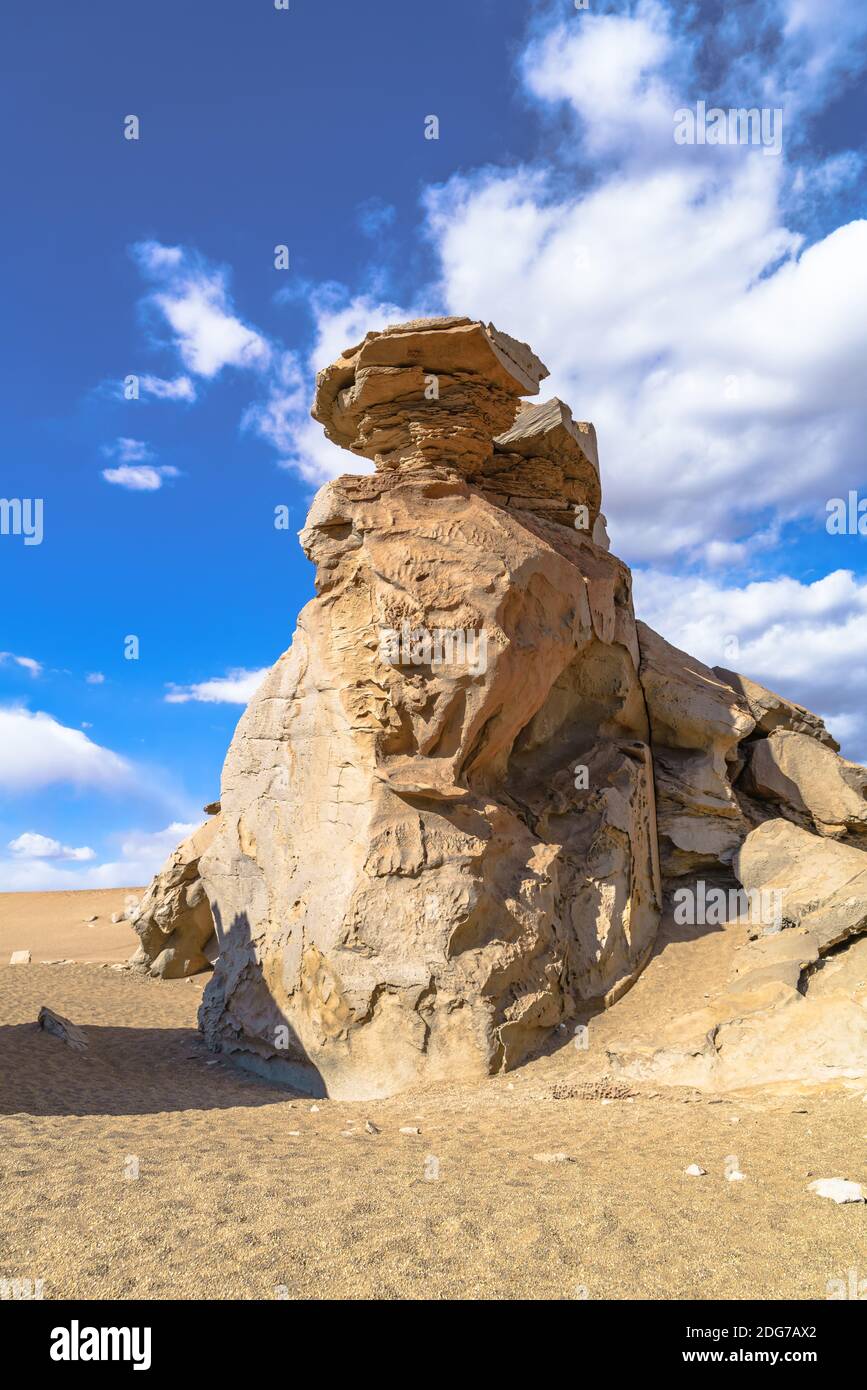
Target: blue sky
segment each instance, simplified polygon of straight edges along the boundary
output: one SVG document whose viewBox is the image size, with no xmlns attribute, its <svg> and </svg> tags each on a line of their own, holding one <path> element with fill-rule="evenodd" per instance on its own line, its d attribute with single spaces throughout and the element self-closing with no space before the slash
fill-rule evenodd
<svg viewBox="0 0 867 1390">
<path fill-rule="evenodd" d="M 359 463 L 327 442 L 308 415 L 315 370 L 370 328 L 420 312 L 468 312 L 529 341 L 553 373 L 544 386 L 597 425 L 612 545 L 633 566 L 639 615 L 708 662 L 734 666 L 822 712 L 852 757 L 867 758 L 867 537 L 828 535 L 825 506 L 832 497 L 867 494 L 867 224 L 864 220 L 865 13 L 841 0 L 689 5 L 441 0 L 436 7 L 294 0 L 281 12 L 269 0 L 25 5 L 18 0 L 1 18 L 3 182 L 3 498 L 43 499 L 42 544 L 0 534 L 0 889 L 136 884 L 148 876 L 218 790 L 222 757 L 257 676 L 288 646 L 298 611 L 312 595 L 312 572 L 295 539 L 316 486 Z M 674 114 L 699 102 L 782 111 L 782 153 L 747 145 L 676 145 Z M 274 529 L 274 507 L 289 507 L 290 529 Z M 288 246 L 289 270 L 275 269 L 275 246 Z M 428 115 L 439 117 L 439 140 L 423 138 Z M 126 116 L 139 117 L 139 139 L 124 139 Z M 136 374 L 140 398 L 124 399 L 123 382 Z M 139 638 L 139 659 L 125 659 L 127 636 Z"/>
</svg>

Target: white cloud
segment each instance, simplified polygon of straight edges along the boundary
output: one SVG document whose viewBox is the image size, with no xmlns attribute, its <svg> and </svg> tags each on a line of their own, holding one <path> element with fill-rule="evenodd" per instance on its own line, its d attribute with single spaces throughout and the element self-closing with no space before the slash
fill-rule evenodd
<svg viewBox="0 0 867 1390">
<path fill-rule="evenodd" d="M 121 837 L 116 859 L 80 867 L 63 866 L 56 858 L 15 854 L 11 859 L 0 859 L 0 891 L 44 891 L 72 889 L 146 886 L 171 852 L 197 828 L 197 824 L 176 821 L 156 832 L 130 831 Z M 47 844 L 56 845 L 56 841 L 46 840 Z M 38 841 L 46 837 L 32 836 Z"/>
<path fill-rule="evenodd" d="M 712 666 L 717 665 L 740 672 L 824 716 L 847 755 L 857 761 L 867 762 L 867 711 L 864 704 L 864 673 L 867 668 L 867 579 L 859 579 L 849 570 L 838 570 L 808 585 L 788 576 L 736 586 L 725 586 L 704 578 L 640 569 L 634 573 L 635 612 L 668 640 Z"/>
<path fill-rule="evenodd" d="M 88 673 L 85 678 L 87 684 L 97 685 L 105 683 L 105 677 L 103 673 L 97 672 Z"/>
<path fill-rule="evenodd" d="M 179 704 L 189 702 L 247 704 L 255 693 L 270 669 L 266 667 L 259 670 L 234 669 L 228 672 L 226 676 L 213 678 L 186 686 L 169 684 L 169 692 L 165 697 L 165 702 Z"/>
<path fill-rule="evenodd" d="M 156 491 L 162 487 L 164 479 L 177 477 L 181 475 L 178 469 L 169 465 L 160 466 L 144 465 L 120 465 L 122 466 L 102 470 L 102 478 L 109 483 L 133 491 Z"/>
<path fill-rule="evenodd" d="M 225 270 L 211 266 L 180 247 L 169 248 L 154 242 L 138 243 L 132 251 L 142 271 L 161 286 L 148 296 L 149 305 L 160 313 L 172 332 L 174 344 L 186 368 L 195 375 L 210 379 L 229 366 L 261 370 L 267 367 L 271 357 L 271 348 L 268 339 L 237 317 L 228 289 L 228 278 Z"/>
<path fill-rule="evenodd" d="M 567 102 L 577 120 L 583 139 L 582 157 L 596 159 L 616 154 L 644 158 L 650 152 L 656 157 L 672 143 L 673 97 L 663 71 L 680 56 L 687 61 L 692 55 L 687 45 L 676 48 L 670 31 L 668 14 L 660 4 L 644 3 L 635 14 L 585 14 L 553 27 L 526 48 L 521 70 L 528 90 L 543 103 Z"/>
<path fill-rule="evenodd" d="M 133 767 L 127 760 L 90 740 L 82 731 L 65 726 L 45 712 L 33 712 L 17 707 L 0 708 L 0 789 L 15 793 L 32 792 L 57 783 L 71 783 L 80 787 L 116 790 L 134 785 L 136 780 Z"/>
<path fill-rule="evenodd" d="M 0 652 L 0 664 L 10 662 L 15 664 L 28 671 L 33 678 L 38 677 L 42 672 L 43 668 L 40 662 L 30 657 L 22 656 L 7 652 Z"/>
<path fill-rule="evenodd" d="M 559 151 L 560 161 L 584 161 L 587 177 L 565 180 L 551 162 L 457 176 L 426 194 L 428 228 L 441 258 L 443 297 L 449 311 L 489 319 L 531 344 L 554 371 L 543 394 L 559 394 L 597 427 L 612 542 L 628 559 L 656 562 L 676 554 L 692 562 L 735 563 L 771 542 L 780 524 L 797 517 L 823 520 L 825 501 L 860 478 L 867 418 L 862 365 L 867 355 L 867 221 L 850 222 L 808 247 L 783 217 L 795 166 L 749 147 L 676 147 L 672 138 L 674 109 L 694 102 L 695 35 L 674 29 L 670 10 L 645 2 L 626 15 L 581 14 L 532 42 L 521 68 L 527 88 L 546 111 L 573 113 L 573 141 Z M 775 72 L 788 88 L 803 84 L 816 102 L 846 53 L 839 34 L 815 72 L 794 41 L 785 41 Z M 745 44 L 744 32 L 728 32 L 733 99 L 752 104 L 747 85 L 759 76 L 739 65 L 734 41 Z M 847 171 L 813 160 L 809 166 L 814 187 Z M 814 21 L 796 6 L 775 6 L 778 26 L 787 13 L 796 29 Z"/>
<path fill-rule="evenodd" d="M 181 375 L 173 379 L 166 379 L 151 375 L 142 375 L 140 379 L 140 387 L 142 392 L 157 399 L 178 400 L 193 402 L 198 398 L 195 386 L 189 376 Z"/>
<path fill-rule="evenodd" d="M 89 847 L 75 848 L 63 845 L 55 839 L 33 832 L 25 832 L 9 842 L 7 847 L 16 859 L 31 860 L 71 860 L 77 862 L 85 862 L 93 860 L 96 856 L 95 851 Z"/>
</svg>

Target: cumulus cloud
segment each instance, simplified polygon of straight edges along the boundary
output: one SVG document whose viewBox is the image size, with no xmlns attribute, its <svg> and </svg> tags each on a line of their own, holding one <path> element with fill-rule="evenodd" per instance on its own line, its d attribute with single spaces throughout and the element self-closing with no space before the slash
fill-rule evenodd
<svg viewBox="0 0 867 1390">
<path fill-rule="evenodd" d="M 63 783 L 112 791 L 127 787 L 135 782 L 134 768 L 126 759 L 90 740 L 85 733 L 62 724 L 47 713 L 30 711 L 16 707 L 0 708 L 0 789 L 16 793 L 33 792 L 54 784 Z"/>
<path fill-rule="evenodd" d="M 555 372 L 544 393 L 561 395 L 597 426 L 612 541 L 632 560 L 735 563 L 767 545 L 780 523 L 822 515 L 826 498 L 850 485 L 860 471 L 867 414 L 860 364 L 867 354 L 867 221 L 851 221 L 809 245 L 784 216 L 797 165 L 750 147 L 678 147 L 673 140 L 673 112 L 695 100 L 700 41 L 668 7 L 646 2 L 617 15 L 584 13 L 541 34 L 529 45 L 520 71 L 543 115 L 570 112 L 574 125 L 558 161 L 457 175 L 425 196 L 429 232 L 442 261 L 442 296 L 449 310 L 493 320 L 533 345 Z M 816 65 L 796 37 L 815 22 L 795 5 L 773 5 L 777 59 L 767 59 L 783 89 L 798 88 L 816 105 L 844 64 L 847 40 L 839 34 Z M 748 106 L 767 89 L 740 59 L 751 47 L 740 29 L 728 31 L 720 82 Z M 851 160 L 809 161 L 813 189 L 853 174 Z M 562 175 L 570 160 L 586 166 L 577 191 Z M 757 6 L 738 7 L 741 24 L 765 25 Z"/>
<path fill-rule="evenodd" d="M 8 848 L 16 859 L 29 860 L 69 860 L 77 862 L 85 862 L 93 860 L 96 856 L 95 851 L 89 847 L 75 848 L 63 845 L 55 839 L 33 832 L 24 832 L 8 843 Z"/>
<path fill-rule="evenodd" d="M 137 887 L 145 886 L 176 846 L 197 828 L 195 823 L 176 821 L 155 832 L 132 830 L 120 836 L 115 857 L 99 863 L 88 862 L 85 868 L 84 851 L 73 851 L 80 857 L 76 866 L 62 863 L 64 856 L 44 854 L 24 854 L 14 851 L 10 858 L 0 858 L 0 891 L 45 891 L 69 889 Z M 58 843 L 45 837 L 24 835 L 19 840 L 43 841 L 52 846 Z M 94 851 L 87 851 L 88 860 Z"/>
<path fill-rule="evenodd" d="M 248 704 L 270 669 L 266 667 L 258 670 L 234 669 L 222 677 L 216 677 L 186 686 L 170 684 L 164 700 L 168 703 L 178 704 L 192 702 L 211 703 Z"/>
<path fill-rule="evenodd" d="M 87 684 L 97 685 L 105 683 L 105 677 L 103 673 L 99 672 L 93 672 L 87 674 L 85 678 Z"/>
<path fill-rule="evenodd" d="M 848 570 L 837 570 L 809 584 L 787 576 L 730 587 L 705 577 L 676 575 L 649 569 L 634 573 L 634 595 L 637 614 L 674 644 L 712 666 L 719 665 L 738 671 L 822 715 L 850 758 L 867 763 L 867 721 L 864 716 L 864 672 L 867 667 L 867 579 L 860 579 Z"/>
</svg>

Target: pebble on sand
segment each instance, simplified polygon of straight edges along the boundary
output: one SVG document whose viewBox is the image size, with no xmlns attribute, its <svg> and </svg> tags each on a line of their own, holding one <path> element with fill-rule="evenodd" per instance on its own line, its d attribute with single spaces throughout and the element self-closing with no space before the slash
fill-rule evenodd
<svg viewBox="0 0 867 1390">
<path fill-rule="evenodd" d="M 808 1185 L 808 1189 L 821 1197 L 827 1198 L 838 1204 L 857 1202 L 864 1202 L 867 1198 L 862 1184 L 838 1178 L 827 1178 L 814 1180 Z"/>
<path fill-rule="evenodd" d="M 707 1175 L 707 1170 L 697 1164 L 693 1163 L 684 1170 L 685 1175 L 692 1176 L 703 1176 Z"/>
<path fill-rule="evenodd" d="M 31 954 L 30 950 L 19 950 L 12 952 L 10 959 L 10 965 L 31 964 Z"/>
</svg>

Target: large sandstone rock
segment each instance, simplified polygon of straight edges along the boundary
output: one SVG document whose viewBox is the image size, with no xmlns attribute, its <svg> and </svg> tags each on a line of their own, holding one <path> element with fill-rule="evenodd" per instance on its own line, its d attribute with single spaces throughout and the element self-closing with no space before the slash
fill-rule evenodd
<svg viewBox="0 0 867 1390">
<path fill-rule="evenodd" d="M 839 753 L 839 745 L 826 728 L 823 720 L 803 706 L 787 700 L 745 676 L 718 666 L 713 668 L 715 674 L 744 698 L 756 724 L 756 735 L 769 735 L 778 728 L 810 736 Z"/>
<path fill-rule="evenodd" d="M 671 645 L 641 621 L 637 625 L 641 655 L 640 675 L 649 717 L 654 764 L 661 868 L 665 878 L 676 878 L 702 869 L 717 870 L 729 864 L 749 828 L 731 785 L 732 763 L 736 761 L 739 742 L 754 730 L 755 722 L 744 698 L 696 659 Z"/>
<path fill-rule="evenodd" d="M 733 867 L 744 888 L 755 893 L 777 888 L 782 895 L 783 915 L 787 923 L 811 932 L 817 942 L 817 950 L 822 954 L 867 929 L 867 852 L 820 837 L 796 826 L 783 818 L 764 823 L 751 832 L 735 857 Z"/>
<path fill-rule="evenodd" d="M 867 1078 L 867 853 L 802 830 L 782 818 L 764 823 L 749 834 L 733 862 L 737 875 L 758 908 L 760 895 L 781 894 L 781 930 L 766 927 L 737 951 L 731 978 L 715 981 L 715 994 L 691 1012 L 673 1018 L 661 1026 L 654 1037 L 611 1046 L 608 1057 L 616 1071 L 630 1078 L 723 1091 L 777 1083 L 814 1085 Z"/>
<path fill-rule="evenodd" d="M 778 728 L 767 737 L 749 746 L 749 761 L 738 783 L 753 797 L 774 803 L 784 816 L 823 835 L 839 838 L 846 836 L 856 840 L 862 836 L 867 845 L 867 770 L 838 756 L 829 746 L 806 734 Z"/>
<path fill-rule="evenodd" d="M 213 915 L 199 872 L 200 859 L 212 842 L 218 830 L 219 820 L 215 818 L 205 823 L 182 843 L 168 858 L 129 917 L 130 922 L 140 939 L 140 946 L 130 959 L 130 963 L 155 977 L 170 979 L 188 976 L 210 968 L 217 953 Z"/>
<path fill-rule="evenodd" d="M 524 503 L 540 480 L 540 458 L 597 508 L 595 438 L 556 401 L 535 430 L 508 437 L 509 490 L 490 501 L 480 484 L 494 464 L 494 435 L 508 434 L 521 394 L 535 390 L 545 370 L 526 346 L 468 319 L 405 324 L 368 338 L 320 375 L 314 412 L 332 439 L 375 461 L 375 475 L 340 477 L 317 493 L 301 541 L 316 567 L 317 596 L 301 613 L 292 646 L 274 668 L 239 723 L 223 772 L 219 829 L 200 866 L 223 948 L 200 1011 L 207 1042 L 253 1068 L 313 1092 L 345 1097 L 381 1096 L 424 1080 L 477 1076 L 518 1063 L 581 1004 L 613 999 L 643 966 L 656 934 L 660 895 L 652 773 L 629 570 L 584 532 Z M 436 375 L 439 395 L 425 396 L 424 382 Z"/>
</svg>

